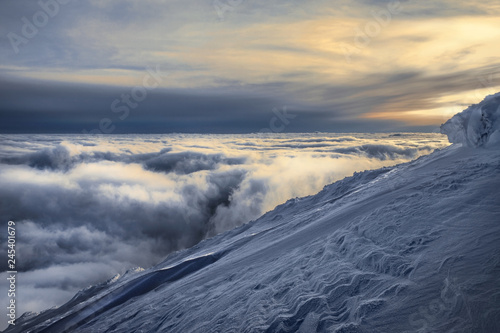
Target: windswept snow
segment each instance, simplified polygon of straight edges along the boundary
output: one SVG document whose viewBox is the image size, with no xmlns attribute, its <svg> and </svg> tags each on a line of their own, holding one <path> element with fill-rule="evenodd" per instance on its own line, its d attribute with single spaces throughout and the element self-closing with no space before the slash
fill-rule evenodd
<svg viewBox="0 0 500 333">
<path fill-rule="evenodd" d="M 440 127 L 442 133 L 448 135 L 449 141 L 453 143 L 461 143 L 467 146 L 476 147 L 496 145 L 500 144 L 500 92 L 486 97 L 481 103 L 471 106 L 462 112 L 453 117 Z"/>
</svg>

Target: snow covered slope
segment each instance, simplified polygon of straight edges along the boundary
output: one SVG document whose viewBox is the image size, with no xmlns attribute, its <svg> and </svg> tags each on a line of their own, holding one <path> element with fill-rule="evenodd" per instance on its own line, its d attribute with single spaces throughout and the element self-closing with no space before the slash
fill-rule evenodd
<svg viewBox="0 0 500 333">
<path fill-rule="evenodd" d="M 202 242 L 187 250 L 171 254 L 160 264 L 145 271 L 136 271 L 82 291 L 64 306 L 37 314 L 25 314 L 9 332 L 500 332 L 500 148 L 494 142 L 498 111 L 487 113 L 494 108 L 487 103 L 480 105 L 486 115 L 476 121 L 475 107 L 443 126 L 453 141 L 461 135 L 471 144 L 451 146 L 409 163 L 394 167 L 359 173 L 326 187 L 317 195 L 290 200 L 255 221 Z"/>
</svg>

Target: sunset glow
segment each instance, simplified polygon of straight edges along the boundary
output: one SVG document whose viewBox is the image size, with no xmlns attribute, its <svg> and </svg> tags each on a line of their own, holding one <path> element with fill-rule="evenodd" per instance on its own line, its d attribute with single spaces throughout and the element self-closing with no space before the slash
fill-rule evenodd
<svg viewBox="0 0 500 333">
<path fill-rule="evenodd" d="M 400 1 L 385 1 L 372 4 L 360 1 L 354 8 L 350 2 L 296 2 L 278 3 L 258 1 L 234 2 L 234 6 L 220 8 L 208 1 L 197 1 L 188 5 L 181 1 L 108 1 L 71 2 L 59 6 L 57 14 L 38 29 L 32 19 L 42 9 L 34 2 L 29 6 L 22 6 L 10 0 L 1 5 L 1 33 L 6 36 L 0 44 L 0 78 L 5 96 L 0 102 L 0 111 L 28 112 L 28 105 L 38 105 L 38 110 L 29 109 L 30 117 L 43 117 L 49 130 L 55 132 L 79 132 L 109 115 L 109 105 L 119 92 L 141 84 L 147 67 L 160 68 L 164 78 L 136 115 L 142 125 L 127 123 L 125 128 L 117 128 L 118 132 L 185 132 L 201 131 L 193 105 L 203 105 L 218 112 L 206 111 L 214 131 L 224 133 L 257 131 L 266 123 L 272 108 L 286 106 L 302 118 L 286 129 L 293 132 L 322 131 L 434 131 L 450 114 L 464 105 L 479 102 L 485 91 L 493 94 L 499 87 L 500 58 L 496 49 L 500 41 L 500 6 L 494 1 L 471 2 L 443 1 L 438 4 Z M 56 123 L 35 92 L 39 84 L 56 87 L 62 85 L 61 93 L 70 94 L 73 88 L 81 92 L 72 105 L 59 100 L 52 103 L 60 118 Z M 4 113 L 3 125 L 10 123 L 10 131 L 23 131 L 22 126 Z M 189 95 L 191 103 L 178 101 L 180 96 Z M 30 38 L 23 37 L 31 28 L 37 28 Z M 151 120 L 160 125 L 151 131 Z M 19 102 L 19 90 L 24 96 Z M 181 108 L 183 117 L 176 115 Z"/>
</svg>

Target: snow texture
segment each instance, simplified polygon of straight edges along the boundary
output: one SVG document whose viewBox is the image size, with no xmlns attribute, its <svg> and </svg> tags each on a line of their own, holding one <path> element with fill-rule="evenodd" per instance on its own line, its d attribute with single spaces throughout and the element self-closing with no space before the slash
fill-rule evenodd
<svg viewBox="0 0 500 333">
<path fill-rule="evenodd" d="M 500 92 L 486 97 L 481 103 L 471 106 L 462 112 L 453 117 L 441 126 L 441 133 L 446 134 L 451 143 L 459 143 L 471 147 L 477 147 L 494 146 L 500 144 Z"/>
</svg>

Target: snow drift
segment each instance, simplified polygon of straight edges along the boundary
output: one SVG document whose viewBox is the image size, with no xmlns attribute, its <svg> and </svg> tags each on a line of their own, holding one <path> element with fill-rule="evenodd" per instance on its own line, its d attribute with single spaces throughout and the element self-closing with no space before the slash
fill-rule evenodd
<svg viewBox="0 0 500 333">
<path fill-rule="evenodd" d="M 500 144 L 500 92 L 486 97 L 481 103 L 471 106 L 462 112 L 454 116 L 441 126 L 441 132 L 447 135 L 451 143 L 459 143 L 471 147 L 476 147 L 496 145 Z"/>
<path fill-rule="evenodd" d="M 328 186 L 314 196 L 292 199 L 252 222 L 204 241 L 189 249 L 171 254 L 160 264 L 147 270 L 134 272 L 82 291 L 65 305 L 39 314 L 26 314 L 6 332 L 368 332 L 500 332 L 500 201 L 497 196 L 500 185 L 500 149 L 494 144 L 498 135 L 498 99 L 496 95 L 456 116 L 442 126 L 452 142 L 460 143 L 399 166 L 358 173 Z"/>
</svg>

